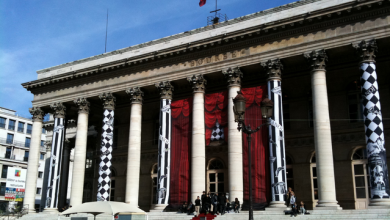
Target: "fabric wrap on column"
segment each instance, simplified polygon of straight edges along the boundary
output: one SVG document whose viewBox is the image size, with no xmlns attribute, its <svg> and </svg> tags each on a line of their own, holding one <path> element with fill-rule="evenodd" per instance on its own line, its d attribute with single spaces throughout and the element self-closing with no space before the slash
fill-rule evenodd
<svg viewBox="0 0 390 220">
<path fill-rule="evenodd" d="M 100 201 L 109 201 L 110 196 L 111 172 L 111 167 L 113 139 L 113 134 L 114 114 L 114 110 L 108 109 L 104 109 L 104 113 L 101 141 L 101 150 L 99 169 L 98 187 L 97 200 Z"/>
<path fill-rule="evenodd" d="M 158 189 L 157 196 L 157 204 L 168 204 L 169 199 L 170 187 L 170 174 L 171 152 L 171 100 L 167 99 L 160 99 L 160 116 L 159 118 L 160 122 L 158 148 L 158 168 L 157 191 Z"/>
<path fill-rule="evenodd" d="M 193 97 L 172 102 L 171 106 L 172 116 L 172 120 L 171 163 L 171 178 L 170 183 L 172 189 L 170 193 L 170 205 L 177 209 L 181 205 L 183 201 L 190 201 L 191 184 L 191 177 L 190 173 L 191 169 L 191 154 L 192 132 L 192 113 Z"/>
<path fill-rule="evenodd" d="M 374 62 L 362 62 L 360 68 L 362 73 L 361 82 L 362 87 L 363 109 L 366 141 L 367 145 L 368 171 L 370 177 L 369 182 L 370 184 L 371 198 L 376 199 L 389 198 L 390 191 L 389 188 L 389 180 L 387 162 L 384 136 L 382 119 L 380 99 L 378 88 L 376 69 L 376 66 Z"/>
<path fill-rule="evenodd" d="M 271 125 L 269 127 L 269 150 L 270 155 L 269 159 L 270 163 L 271 185 L 272 189 L 272 201 L 284 202 L 284 196 L 287 190 L 285 153 L 284 130 L 283 113 L 282 98 L 281 85 L 281 81 L 277 80 L 268 80 L 268 93 L 269 99 L 273 101 L 274 105 L 273 111 L 273 115 L 270 120 Z"/>
<path fill-rule="evenodd" d="M 269 171 L 268 129 L 264 127 L 259 131 L 253 134 L 252 135 L 251 154 L 252 160 L 252 164 L 251 168 L 252 172 L 252 185 L 253 207 L 256 210 L 264 209 L 267 206 L 270 199 L 270 177 L 268 173 Z M 260 104 L 267 92 L 267 86 L 257 86 L 259 87 L 246 88 L 242 88 L 241 91 L 246 100 L 245 122 L 246 126 L 250 124 L 252 128 L 258 127 L 262 124 L 266 123 L 266 119 L 262 119 Z M 246 134 L 243 133 L 243 164 L 244 170 L 243 174 L 244 180 L 244 204 L 249 204 L 248 173 L 248 143 L 246 140 Z"/>
<path fill-rule="evenodd" d="M 54 118 L 54 125 L 52 141 L 52 154 L 50 160 L 50 164 L 48 182 L 47 193 L 46 204 L 46 208 L 58 208 L 58 200 L 60 188 L 61 168 L 62 162 L 63 144 L 65 128 L 64 123 L 64 118 Z"/>
</svg>

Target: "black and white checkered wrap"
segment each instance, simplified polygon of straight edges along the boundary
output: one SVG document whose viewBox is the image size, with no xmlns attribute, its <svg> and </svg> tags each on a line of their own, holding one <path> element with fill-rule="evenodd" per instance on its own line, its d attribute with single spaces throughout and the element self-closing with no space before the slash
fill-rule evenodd
<svg viewBox="0 0 390 220">
<path fill-rule="evenodd" d="M 102 131 L 101 146 L 101 160 L 99 166 L 98 190 L 97 197 L 97 201 L 109 201 L 110 188 L 111 180 L 110 181 L 111 173 L 111 167 L 113 139 L 113 132 L 114 114 L 114 110 L 105 109 L 103 114 L 104 114 Z"/>
<path fill-rule="evenodd" d="M 48 178 L 48 182 L 46 204 L 46 208 L 58 208 L 58 199 L 60 188 L 59 190 L 60 184 L 60 174 L 61 170 L 62 158 L 64 138 L 64 133 L 65 129 L 64 124 L 64 118 L 54 118 L 54 126 L 52 140 L 52 147 L 49 172 Z"/>
<path fill-rule="evenodd" d="M 370 180 L 371 198 L 375 199 L 388 198 L 390 193 L 389 188 L 389 181 L 386 157 L 385 142 L 383 128 L 380 99 L 378 88 L 376 69 L 375 63 L 371 62 L 367 63 L 362 63 L 360 67 L 362 72 L 361 81 L 362 89 L 363 111 L 365 130 L 367 148 L 367 152 Z"/>
<path fill-rule="evenodd" d="M 218 122 L 217 120 L 214 128 L 213 128 L 211 136 L 211 141 L 215 141 L 224 140 L 224 129 Z"/>
<path fill-rule="evenodd" d="M 159 151 L 158 164 L 158 169 L 157 174 L 158 172 L 157 200 L 157 204 L 168 204 L 170 187 L 170 170 L 171 148 L 171 100 L 167 99 L 161 99 L 160 104 L 160 115 L 159 119 L 160 125 L 159 132 L 158 153 Z"/>
<path fill-rule="evenodd" d="M 269 120 L 270 124 L 269 129 L 269 140 L 270 162 L 271 183 L 272 191 L 272 201 L 284 201 L 284 195 L 287 189 L 285 155 L 285 147 L 283 121 L 282 97 L 281 86 L 281 82 L 278 80 L 269 80 L 268 83 L 268 94 L 269 98 L 273 101 L 274 105 L 273 112 L 273 116 Z"/>
</svg>

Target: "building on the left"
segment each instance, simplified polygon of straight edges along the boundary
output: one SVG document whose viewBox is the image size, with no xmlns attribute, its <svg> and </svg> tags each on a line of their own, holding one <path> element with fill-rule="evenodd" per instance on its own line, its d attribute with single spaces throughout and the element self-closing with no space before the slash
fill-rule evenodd
<svg viewBox="0 0 390 220">
<path fill-rule="evenodd" d="M 33 121 L 29 118 L 18 116 L 14 110 L 0 107 L 0 167 L 1 175 L 0 182 L 1 186 L 0 195 L 0 207 L 6 207 L 10 201 L 6 197 L 6 191 L 7 175 L 9 171 L 9 168 L 16 168 L 27 169 L 30 147 Z M 39 163 L 36 189 L 35 202 L 36 206 L 35 209 L 39 208 L 42 192 L 46 150 L 45 146 L 46 136 L 46 130 L 43 128 L 41 136 Z M 16 203 L 11 201 L 12 205 Z"/>
</svg>

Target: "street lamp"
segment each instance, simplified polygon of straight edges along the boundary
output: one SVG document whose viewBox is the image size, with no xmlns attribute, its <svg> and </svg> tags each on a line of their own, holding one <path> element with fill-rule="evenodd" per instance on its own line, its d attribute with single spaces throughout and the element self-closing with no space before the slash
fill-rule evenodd
<svg viewBox="0 0 390 220">
<path fill-rule="evenodd" d="M 238 95 L 232 100 L 234 104 L 233 109 L 235 116 L 235 122 L 238 122 L 238 126 L 237 129 L 247 134 L 248 150 L 248 164 L 249 186 L 249 220 L 253 220 L 252 192 L 251 169 L 251 134 L 256 132 L 260 130 L 262 126 L 269 125 L 268 122 L 259 126 L 255 129 L 253 131 L 249 123 L 247 127 L 245 124 L 245 120 L 246 100 L 241 91 L 237 91 Z M 261 103 L 260 105 L 263 118 L 268 118 L 272 117 L 273 113 L 273 104 L 272 100 L 271 100 L 266 97 Z"/>
</svg>

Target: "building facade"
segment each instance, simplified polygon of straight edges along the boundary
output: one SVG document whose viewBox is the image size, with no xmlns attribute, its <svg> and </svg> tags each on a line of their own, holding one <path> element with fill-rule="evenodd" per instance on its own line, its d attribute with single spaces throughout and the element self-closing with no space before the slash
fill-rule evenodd
<svg viewBox="0 0 390 220">
<path fill-rule="evenodd" d="M 33 156 L 38 157 L 43 114 L 50 113 L 54 116 L 52 151 L 50 162 L 56 165 L 48 184 L 51 203 L 47 208 L 60 208 L 61 194 L 60 186 L 71 182 L 69 203 L 73 206 L 89 201 L 113 200 L 129 203 L 145 210 L 173 208 L 184 201 L 193 200 L 204 191 L 211 192 L 228 193 L 230 200 L 237 198 L 246 204 L 248 199 L 248 169 L 251 168 L 255 208 L 284 208 L 284 196 L 289 186 L 293 189 L 298 199 L 305 202 L 309 208 L 326 209 L 361 209 L 390 206 L 387 163 L 390 159 L 386 153 L 385 140 L 388 136 L 386 114 L 390 108 L 389 89 L 390 47 L 390 2 L 381 0 L 303 0 L 187 32 L 38 71 L 38 79 L 22 85 L 34 95 L 33 106 L 30 111 L 34 117 L 31 148 L 36 147 Z M 246 135 L 238 131 L 234 116 L 232 100 L 237 94 L 241 90 L 247 101 L 246 123 L 257 126 L 268 122 L 261 117 L 260 102 L 267 96 L 274 102 L 273 115 L 268 121 L 270 125 L 259 132 L 252 144 L 252 165 L 248 165 Z M 36 181 L 36 160 L 29 161 L 25 204 L 34 204 L 32 197 Z M 74 158 L 70 169 L 63 138 L 69 138 L 69 148 L 74 148 Z M 73 136 L 67 134 L 68 120 L 73 120 Z M 64 178 L 71 168 L 71 177 Z"/>
<path fill-rule="evenodd" d="M 32 119 L 21 117 L 16 114 L 16 111 L 0 107 L 0 158 L 1 176 L 0 183 L 1 181 L 0 202 L 1 204 L 8 203 L 5 199 L 7 172 L 9 167 L 17 167 L 27 169 L 27 167 L 31 145 L 32 124 Z M 42 133 L 40 137 L 39 148 L 39 155 L 36 184 L 36 188 L 34 194 L 35 204 L 40 204 L 43 183 L 45 163 L 44 162 L 46 154 L 45 142 L 46 140 L 46 130 L 42 128 Z"/>
</svg>

